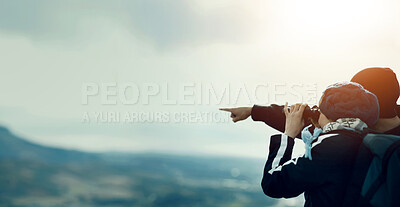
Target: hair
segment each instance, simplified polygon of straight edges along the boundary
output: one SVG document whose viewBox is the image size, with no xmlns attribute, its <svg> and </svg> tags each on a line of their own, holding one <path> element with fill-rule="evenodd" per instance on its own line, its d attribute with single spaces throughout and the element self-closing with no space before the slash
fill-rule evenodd
<svg viewBox="0 0 400 207">
<path fill-rule="evenodd" d="M 369 126 L 375 125 L 379 117 L 379 105 L 377 97 L 372 93 L 362 87 L 360 84 L 351 82 L 344 82 L 340 83 L 336 83 L 329 86 L 324 92 L 321 98 L 319 107 L 322 113 L 329 119 L 335 121 L 340 118 L 359 118 Z"/>
</svg>

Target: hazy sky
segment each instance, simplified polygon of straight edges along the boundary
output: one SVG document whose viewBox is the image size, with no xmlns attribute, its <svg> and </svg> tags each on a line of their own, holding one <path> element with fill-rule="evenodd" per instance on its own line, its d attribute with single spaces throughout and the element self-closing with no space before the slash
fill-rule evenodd
<svg viewBox="0 0 400 207">
<path fill-rule="evenodd" d="M 305 85 L 316 84 L 318 97 L 327 85 L 340 81 L 349 80 L 357 71 L 369 66 L 388 66 L 397 72 L 400 65 L 400 6 L 395 0 L 331 1 L 306 0 L 204 1 L 158 1 L 154 0 L 120 1 L 0 1 L 0 122 L 16 133 L 28 139 L 49 145 L 92 151 L 122 150 L 135 152 L 148 151 L 184 153 L 195 153 L 265 157 L 268 138 L 275 131 L 260 123 L 255 123 L 250 120 L 240 123 L 218 123 L 214 121 L 203 123 L 93 123 L 82 123 L 82 114 L 143 112 L 149 114 L 157 112 L 182 114 L 187 113 L 211 113 L 223 115 L 216 109 L 227 106 L 248 106 L 253 104 L 282 103 L 287 100 L 293 103 L 300 100 L 288 92 L 277 99 L 252 100 L 240 95 L 236 103 L 199 102 L 205 98 L 197 91 L 187 99 L 193 98 L 194 104 L 184 104 L 180 101 L 182 85 L 204 92 L 200 87 L 212 85 L 217 91 L 229 84 L 232 88 L 230 98 L 244 86 L 252 93 L 259 85 L 265 85 L 264 89 L 258 91 L 258 96 L 269 94 L 275 84 L 285 87 L 297 85 L 304 89 Z M 111 83 L 120 87 L 128 83 L 138 86 L 140 94 L 138 104 L 125 105 L 119 101 L 112 105 L 103 105 L 104 86 Z M 89 83 L 100 86 L 97 95 L 89 98 L 89 105 L 82 104 L 82 86 Z M 159 92 L 146 103 L 146 92 L 149 86 L 159 86 Z M 166 93 L 171 100 L 178 100 L 178 104 L 165 104 L 163 97 Z M 128 90 L 128 94 L 135 96 L 134 92 Z"/>
</svg>

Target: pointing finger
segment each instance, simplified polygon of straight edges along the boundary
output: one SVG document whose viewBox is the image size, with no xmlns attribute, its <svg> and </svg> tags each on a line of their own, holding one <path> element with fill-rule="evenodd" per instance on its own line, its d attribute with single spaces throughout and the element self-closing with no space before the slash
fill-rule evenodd
<svg viewBox="0 0 400 207">
<path fill-rule="evenodd" d="M 230 108 L 219 108 L 219 110 L 223 111 L 232 112 L 232 109 Z"/>
</svg>

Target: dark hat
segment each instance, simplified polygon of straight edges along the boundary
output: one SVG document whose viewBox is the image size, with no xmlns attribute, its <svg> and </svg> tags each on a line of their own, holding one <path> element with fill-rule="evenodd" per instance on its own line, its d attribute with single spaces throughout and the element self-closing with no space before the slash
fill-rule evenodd
<svg viewBox="0 0 400 207">
<path fill-rule="evenodd" d="M 379 117 L 379 104 L 376 96 L 362 87 L 361 85 L 357 83 L 347 82 L 331 84 L 324 92 L 321 98 L 319 107 L 321 112 L 329 119 L 335 121 L 340 118 L 359 118 L 369 126 L 373 126 L 377 121 Z"/>
<path fill-rule="evenodd" d="M 396 110 L 396 104 L 398 97 L 399 99 L 400 91 L 399 84 L 395 73 L 389 68 L 383 68 L 375 67 L 373 68 L 368 68 L 361 71 L 354 75 L 351 81 L 361 84 L 364 88 L 373 93 L 377 96 L 379 102 L 380 108 L 380 118 L 392 118 L 397 115 Z"/>
</svg>

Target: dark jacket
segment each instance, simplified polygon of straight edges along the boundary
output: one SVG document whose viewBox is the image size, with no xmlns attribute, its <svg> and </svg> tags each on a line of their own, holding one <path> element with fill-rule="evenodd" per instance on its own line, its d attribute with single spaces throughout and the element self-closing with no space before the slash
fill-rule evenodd
<svg viewBox="0 0 400 207">
<path fill-rule="evenodd" d="M 341 206 L 343 202 L 348 181 L 352 174 L 352 170 L 354 159 L 357 154 L 358 148 L 362 140 L 362 135 L 357 133 L 345 130 L 337 130 L 319 136 L 312 144 L 312 160 L 302 157 L 292 159 L 291 157 L 294 144 L 294 139 L 283 134 L 273 135 L 271 138 L 268 158 L 264 170 L 261 186 L 265 194 L 271 197 L 278 198 L 288 198 L 295 197 L 304 192 L 306 201 L 304 206 L 319 206 L 323 207 L 336 206 Z"/>
</svg>

